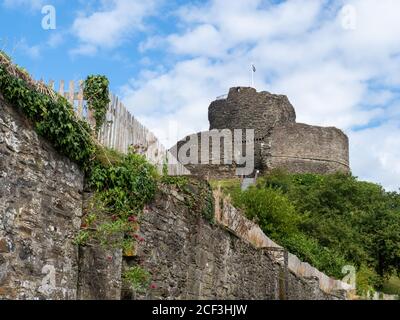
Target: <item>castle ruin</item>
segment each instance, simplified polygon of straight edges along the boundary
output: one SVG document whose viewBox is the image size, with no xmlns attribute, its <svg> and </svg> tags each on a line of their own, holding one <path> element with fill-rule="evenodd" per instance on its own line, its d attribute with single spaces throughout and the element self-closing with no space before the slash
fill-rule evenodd
<svg viewBox="0 0 400 320">
<path fill-rule="evenodd" d="M 242 150 L 246 144 L 253 143 L 254 157 L 254 171 L 267 172 L 276 168 L 282 168 L 291 173 L 310 173 L 327 174 L 335 172 L 349 172 L 349 148 L 348 137 L 340 130 L 334 127 L 325 127 L 313 126 L 296 122 L 296 114 L 294 108 L 286 96 L 273 94 L 265 91 L 259 92 L 250 87 L 234 87 L 229 90 L 229 94 L 212 102 L 209 107 L 208 114 L 210 125 L 210 130 L 222 132 L 225 128 L 231 131 L 238 129 L 254 129 L 254 139 L 243 138 L 240 146 Z M 229 178 L 237 176 L 235 162 L 224 161 L 225 152 L 223 143 L 217 153 L 213 149 L 209 140 L 205 145 L 203 140 L 194 150 L 199 153 L 199 160 L 204 152 L 204 146 L 208 146 L 209 161 L 196 163 L 184 163 L 186 167 L 192 174 L 204 177 L 223 178 Z M 188 136 L 176 144 L 171 151 L 179 157 L 181 148 L 191 142 L 195 136 L 196 140 L 202 136 L 208 136 L 206 131 Z M 219 164 L 215 164 L 216 155 L 221 160 Z"/>
</svg>

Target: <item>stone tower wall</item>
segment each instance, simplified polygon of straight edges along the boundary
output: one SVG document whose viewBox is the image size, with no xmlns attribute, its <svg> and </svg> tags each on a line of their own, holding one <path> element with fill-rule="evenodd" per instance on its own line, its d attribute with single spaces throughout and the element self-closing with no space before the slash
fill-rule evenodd
<svg viewBox="0 0 400 320">
<path fill-rule="evenodd" d="M 349 172 L 349 158 L 348 137 L 340 130 L 333 127 L 322 127 L 314 126 L 298 123 L 293 123 L 276 127 L 272 130 L 271 134 L 265 143 L 261 146 L 261 156 L 263 163 L 263 167 L 268 169 L 283 168 L 293 173 L 306 173 L 310 172 L 324 174 L 338 172 L 336 171 Z"/>
<path fill-rule="evenodd" d="M 314 173 L 325 174 L 338 171 L 349 172 L 349 144 L 347 136 L 340 130 L 333 127 L 320 127 L 296 123 L 296 112 L 286 96 L 272 94 L 268 92 L 257 92 L 254 88 L 242 87 L 235 87 L 230 89 L 228 96 L 224 99 L 220 99 L 211 103 L 209 110 L 210 129 L 255 129 L 255 148 L 254 152 L 255 168 L 265 172 L 275 168 L 284 168 L 293 173 Z M 201 168 L 196 167 L 194 172 L 203 172 Z M 218 169 L 213 171 L 218 173 Z"/>
<path fill-rule="evenodd" d="M 254 88 L 240 87 L 230 88 L 229 94 L 226 99 L 218 100 L 212 102 L 209 108 L 209 114 L 210 130 L 215 129 L 255 129 L 255 137 L 259 139 L 263 137 L 267 134 L 269 129 L 276 125 L 288 123 L 294 123 L 296 118 L 295 110 L 285 95 L 277 95 L 266 92 L 257 93 Z"/>
</svg>

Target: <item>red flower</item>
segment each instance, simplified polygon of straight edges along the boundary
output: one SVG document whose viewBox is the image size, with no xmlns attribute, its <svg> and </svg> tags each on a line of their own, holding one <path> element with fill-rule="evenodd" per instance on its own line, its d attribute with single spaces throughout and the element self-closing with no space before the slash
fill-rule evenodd
<svg viewBox="0 0 400 320">
<path fill-rule="evenodd" d="M 142 237 L 138 240 L 141 242 L 145 241 L 146 240 Z"/>
<path fill-rule="evenodd" d="M 157 287 L 157 285 L 153 283 L 150 285 L 151 290 L 152 289 L 156 289 Z"/>
<path fill-rule="evenodd" d="M 111 217 L 112 221 L 116 221 L 117 219 L 117 217 L 118 216 L 114 215 Z"/>
<path fill-rule="evenodd" d="M 137 220 L 138 219 L 134 216 L 130 216 L 128 219 L 129 222 L 136 222 Z"/>
<path fill-rule="evenodd" d="M 140 235 L 134 234 L 133 237 L 138 240 L 139 240 L 140 237 L 138 236 Z"/>
<path fill-rule="evenodd" d="M 113 259 L 113 257 L 111 256 L 109 256 L 107 257 L 108 261 L 112 261 Z"/>
</svg>

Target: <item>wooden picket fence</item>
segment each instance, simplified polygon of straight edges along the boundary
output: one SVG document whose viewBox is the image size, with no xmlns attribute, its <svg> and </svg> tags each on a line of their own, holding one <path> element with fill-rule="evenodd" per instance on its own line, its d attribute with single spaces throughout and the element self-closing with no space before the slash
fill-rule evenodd
<svg viewBox="0 0 400 320">
<path fill-rule="evenodd" d="M 110 102 L 106 116 L 106 120 L 99 132 L 97 138 L 100 143 L 106 147 L 114 149 L 127 154 L 130 147 L 147 158 L 147 160 L 157 166 L 160 171 L 165 163 L 168 167 L 168 171 L 170 175 L 188 175 L 190 173 L 159 141 L 155 135 L 144 126 L 130 113 L 117 96 L 111 93 L 110 96 Z M 49 86 L 67 99 L 74 107 L 76 114 L 79 118 L 84 119 L 94 126 L 95 122 L 90 110 L 88 110 L 86 102 L 83 97 L 83 81 L 69 81 L 67 89 L 65 81 L 61 80 L 57 89 L 54 81 L 49 81 Z"/>
</svg>

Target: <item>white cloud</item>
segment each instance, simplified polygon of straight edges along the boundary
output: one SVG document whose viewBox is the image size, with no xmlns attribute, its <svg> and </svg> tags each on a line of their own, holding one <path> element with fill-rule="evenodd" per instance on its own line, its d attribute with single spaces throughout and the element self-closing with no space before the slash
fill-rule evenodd
<svg viewBox="0 0 400 320">
<path fill-rule="evenodd" d="M 172 48 L 175 53 L 182 54 L 190 54 L 207 56 L 212 57 L 219 57 L 224 55 L 227 48 L 227 45 L 221 37 L 221 33 L 212 25 L 208 24 L 204 24 L 199 26 L 192 30 L 190 30 L 183 35 L 178 35 L 174 34 L 168 37 L 168 41 Z"/>
<path fill-rule="evenodd" d="M 399 158 L 390 146 L 399 130 L 386 121 L 399 118 L 400 113 L 394 102 L 400 95 L 396 88 L 400 83 L 400 43 L 397 38 L 400 33 L 400 19 L 396 18 L 400 10 L 400 0 L 358 0 L 340 1 L 312 0 L 293 0 L 273 5 L 270 1 L 254 0 L 243 0 L 231 1 L 215 0 L 195 6 L 184 6 L 177 12 L 182 26 L 181 30 L 166 36 L 162 40 L 158 34 L 142 48 L 156 48 L 158 43 L 167 44 L 168 54 L 173 54 L 180 61 L 167 69 L 157 66 L 145 71 L 124 88 L 125 102 L 150 128 L 162 135 L 167 132 L 168 120 L 177 120 L 183 135 L 208 128 L 207 107 L 216 96 L 227 92 L 229 86 L 250 85 L 250 63 L 254 62 L 258 68 L 255 77 L 257 89 L 286 94 L 296 108 L 299 121 L 320 125 L 334 125 L 350 133 L 353 170 L 356 175 L 382 183 L 389 188 L 393 188 L 396 181 L 400 181 Z M 348 30 L 343 27 L 343 16 L 339 11 L 343 4 L 353 5 L 356 15 L 355 30 Z M 351 128 L 365 126 L 379 120 L 383 124 L 375 129 L 366 129 L 355 132 Z M 375 172 L 369 175 L 366 165 L 373 165 Z M 378 138 L 371 140 L 374 133 L 386 142 L 380 145 Z M 173 143 L 174 139 L 168 139 L 168 146 Z"/>
<path fill-rule="evenodd" d="M 37 59 L 40 57 L 41 53 L 41 47 L 38 45 L 32 45 L 34 46 L 29 45 L 25 38 L 23 38 L 17 42 L 14 49 L 16 53 L 20 53 L 27 56 L 32 59 Z"/>
<path fill-rule="evenodd" d="M 80 47 L 73 50 L 74 53 L 87 54 L 92 54 L 95 49 L 100 48 L 114 48 L 126 40 L 136 31 L 143 30 L 143 19 L 154 12 L 156 0 L 140 1 L 142 0 L 104 0 L 100 10 L 89 14 L 81 13 L 75 20 L 72 27 L 73 34 L 77 36 L 81 43 Z"/>
<path fill-rule="evenodd" d="M 166 39 L 163 38 L 159 36 L 155 36 L 145 39 L 147 40 L 140 43 L 138 48 L 141 53 L 144 53 L 145 51 L 153 49 L 158 48 L 162 45 L 166 43 Z"/>
<path fill-rule="evenodd" d="M 207 24 L 212 24 L 218 27 L 224 37 L 224 40 L 232 46 L 244 42 L 257 41 L 268 37 L 272 37 L 278 33 L 285 36 L 301 34 L 310 28 L 318 13 L 321 5 L 321 1 L 290 0 L 279 5 L 272 5 L 265 1 L 259 0 L 238 0 L 229 2 L 229 4 L 224 0 L 215 0 L 204 6 L 198 7 L 187 7 L 180 10 L 180 18 L 188 23 Z"/>
<path fill-rule="evenodd" d="M 388 189 L 394 191 L 399 191 L 400 185 L 399 181 L 400 173 L 400 138 L 399 140 L 400 132 L 399 122 L 392 121 L 378 127 L 363 130 L 349 133 L 349 137 L 351 142 L 351 164 L 353 168 L 356 168 L 355 173 L 362 178 L 367 180 L 381 183 Z"/>
</svg>

